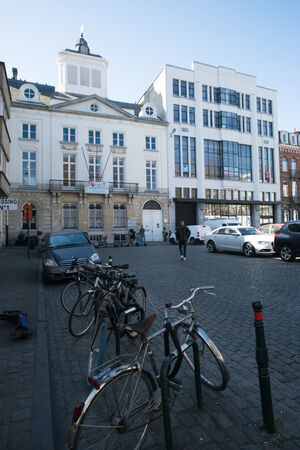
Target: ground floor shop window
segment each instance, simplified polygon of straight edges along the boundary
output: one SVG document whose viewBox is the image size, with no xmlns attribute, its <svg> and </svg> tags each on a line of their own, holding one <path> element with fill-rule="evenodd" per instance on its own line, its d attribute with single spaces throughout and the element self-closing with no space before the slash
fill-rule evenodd
<svg viewBox="0 0 300 450">
<path fill-rule="evenodd" d="M 102 214 L 102 205 L 100 204 L 89 204 L 89 229 L 100 229 L 103 227 Z"/>
<path fill-rule="evenodd" d="M 260 224 L 270 223 L 274 223 L 274 207 L 271 205 L 260 205 Z"/>
<path fill-rule="evenodd" d="M 66 229 L 76 229 L 77 227 L 77 205 L 75 204 L 64 204 L 63 207 L 63 228 Z"/>
<path fill-rule="evenodd" d="M 294 209 L 292 213 L 293 220 L 299 220 L 299 211 L 296 209 Z"/>
<path fill-rule="evenodd" d="M 120 228 L 121 227 L 126 227 L 126 206 L 121 204 L 117 204 L 119 205 L 114 205 L 114 227 Z"/>
<path fill-rule="evenodd" d="M 251 216 L 251 209 L 250 205 L 227 204 L 206 204 L 205 207 L 205 216 L 210 219 L 212 218 L 225 217 L 235 217 L 244 216 L 248 217 Z"/>
<path fill-rule="evenodd" d="M 27 229 L 27 221 L 25 216 L 24 218 L 24 208 L 28 206 L 31 206 L 32 208 L 32 219 L 30 223 L 29 221 L 29 228 L 32 229 L 37 229 L 37 212 L 35 207 L 32 203 L 28 203 L 22 207 L 22 229 Z"/>
</svg>

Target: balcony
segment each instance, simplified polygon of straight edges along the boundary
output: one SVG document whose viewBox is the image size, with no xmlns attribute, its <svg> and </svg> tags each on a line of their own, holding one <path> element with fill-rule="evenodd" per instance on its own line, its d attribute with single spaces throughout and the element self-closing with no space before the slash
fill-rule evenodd
<svg viewBox="0 0 300 450">
<path fill-rule="evenodd" d="M 290 170 L 289 173 L 290 177 L 293 178 L 300 178 L 300 170 Z"/>
<path fill-rule="evenodd" d="M 10 184 L 4 172 L 0 171 L 0 197 L 4 197 L 5 198 L 9 196 L 10 192 Z"/>
<path fill-rule="evenodd" d="M 49 188 L 50 192 L 77 192 L 84 193 L 85 187 L 88 183 L 88 181 L 74 181 L 58 180 L 50 179 L 49 182 Z M 123 182 L 117 183 L 113 182 L 109 182 L 109 193 L 133 194 L 138 192 L 138 183 L 127 183 Z"/>
<path fill-rule="evenodd" d="M 109 192 L 112 193 L 118 193 L 133 194 L 138 192 L 138 183 L 131 183 L 119 182 L 121 183 L 114 182 L 110 182 L 109 185 Z"/>
<path fill-rule="evenodd" d="M 300 197 L 298 196 L 293 196 L 290 198 L 291 202 L 291 203 L 300 204 Z"/>
</svg>

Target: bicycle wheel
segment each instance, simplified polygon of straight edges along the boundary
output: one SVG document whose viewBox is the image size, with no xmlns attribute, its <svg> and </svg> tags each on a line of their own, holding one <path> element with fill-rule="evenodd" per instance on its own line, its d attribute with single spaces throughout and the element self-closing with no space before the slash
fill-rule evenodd
<svg viewBox="0 0 300 450">
<path fill-rule="evenodd" d="M 79 420 L 76 433 L 74 444 L 71 448 L 82 450 L 90 449 L 113 450 L 137 450 L 141 448 L 145 440 L 153 413 L 152 402 L 151 402 L 154 389 L 154 383 L 152 377 L 148 372 L 134 368 L 130 368 L 118 373 L 101 386 L 92 399 L 88 399 L 89 403 L 82 416 Z"/>
<path fill-rule="evenodd" d="M 72 281 L 65 286 L 62 291 L 60 299 L 61 299 L 61 303 L 64 309 L 67 313 L 71 313 L 73 307 L 75 302 L 76 302 L 79 297 L 93 287 L 93 284 L 86 281 L 84 281 L 80 280 L 79 282 L 75 281 Z"/>
<path fill-rule="evenodd" d="M 104 354 L 107 342 L 110 336 L 108 332 L 108 320 L 101 321 L 101 319 L 98 315 L 94 327 L 94 331 L 92 332 L 90 348 L 89 355 L 88 366 L 87 379 L 92 371 L 97 367 L 101 365 L 104 361 Z M 88 388 L 90 385 L 88 381 Z"/>
<path fill-rule="evenodd" d="M 75 303 L 73 307 L 69 316 L 68 326 L 70 334 L 75 337 L 79 337 L 84 335 L 89 329 L 93 323 L 95 319 L 94 312 L 94 292 L 87 292 L 79 297 Z"/>
<path fill-rule="evenodd" d="M 137 303 L 143 310 L 145 316 L 146 308 L 146 294 L 144 288 L 140 286 L 136 286 L 132 291 L 129 291 L 128 300 L 129 307 L 131 303 Z M 129 324 L 137 322 L 142 319 L 141 315 L 141 311 L 137 311 L 126 316 L 125 323 Z M 138 335 L 137 333 L 126 330 L 126 334 L 132 339 L 136 338 Z"/>
<path fill-rule="evenodd" d="M 195 338 L 199 348 L 200 366 L 200 375 L 202 383 L 212 390 L 219 391 L 223 390 L 226 387 L 230 377 L 227 367 L 223 358 L 216 346 L 206 333 L 199 327 L 192 331 L 192 336 L 189 335 L 188 330 L 188 324 L 181 325 L 177 331 L 180 342 L 191 342 L 191 339 Z M 192 370 L 194 370 L 193 348 L 191 347 L 184 352 L 184 359 Z M 185 332 L 186 338 L 182 337 Z"/>
</svg>

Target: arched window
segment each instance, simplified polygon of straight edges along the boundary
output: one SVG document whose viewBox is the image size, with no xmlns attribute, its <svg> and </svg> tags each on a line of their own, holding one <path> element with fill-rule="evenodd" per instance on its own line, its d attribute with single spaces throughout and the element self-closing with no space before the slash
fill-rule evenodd
<svg viewBox="0 0 300 450">
<path fill-rule="evenodd" d="M 284 222 L 288 222 L 289 221 L 289 217 L 290 217 L 289 211 L 288 209 L 284 209 L 283 214 L 283 218 Z"/>
<path fill-rule="evenodd" d="M 154 210 L 161 210 L 161 206 L 160 205 L 157 201 L 151 200 L 148 201 L 144 204 L 143 209 Z"/>
<path fill-rule="evenodd" d="M 293 219 L 293 220 L 297 221 L 295 220 L 299 220 L 299 211 L 297 209 L 293 209 L 292 215 Z"/>
<path fill-rule="evenodd" d="M 24 220 L 24 207 L 27 206 L 31 206 L 32 208 L 32 219 L 30 223 L 29 221 L 29 228 L 32 229 L 37 229 L 37 212 L 35 207 L 32 203 L 28 203 L 24 205 L 22 209 L 22 229 L 27 229 L 27 221 Z"/>
</svg>

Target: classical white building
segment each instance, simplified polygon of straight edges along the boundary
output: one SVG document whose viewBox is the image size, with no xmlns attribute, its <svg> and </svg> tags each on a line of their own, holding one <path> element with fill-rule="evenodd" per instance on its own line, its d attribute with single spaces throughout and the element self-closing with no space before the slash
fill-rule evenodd
<svg viewBox="0 0 300 450">
<path fill-rule="evenodd" d="M 170 65 L 166 65 L 140 100 L 141 105 L 148 101 L 155 105 L 159 116 L 168 122 L 168 166 L 170 202 L 170 224 L 173 231 L 181 218 L 188 224 L 203 223 L 206 218 L 229 216 L 237 216 L 243 224 L 251 224 L 257 227 L 260 223 L 271 222 L 280 219 L 280 181 L 278 147 L 277 110 L 277 96 L 276 91 L 256 85 L 256 77 L 240 73 L 224 67 L 216 67 L 193 61 L 191 70 Z"/>
<path fill-rule="evenodd" d="M 151 102 L 140 105 L 109 100 L 107 94 L 107 60 L 91 52 L 82 34 L 74 50 L 67 49 L 58 53 L 59 87 L 57 93 L 53 86 L 27 82 L 18 78 L 16 71 L 9 82 L 12 99 L 11 118 L 9 125 L 11 137 L 11 161 L 9 167 L 12 195 L 19 200 L 19 210 L 10 213 L 10 239 L 14 239 L 25 225 L 23 214 L 25 204 L 31 204 L 33 208 L 32 228 L 45 232 L 63 229 L 78 228 L 94 236 L 106 235 L 109 242 L 126 238 L 130 227 L 138 228 L 143 224 L 146 230 L 146 239 L 151 240 L 161 240 L 163 227 L 169 228 L 166 135 L 167 123 L 159 117 L 156 106 Z"/>
</svg>

